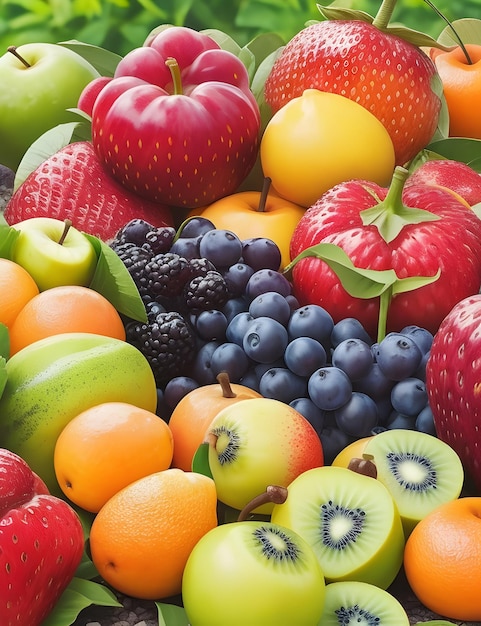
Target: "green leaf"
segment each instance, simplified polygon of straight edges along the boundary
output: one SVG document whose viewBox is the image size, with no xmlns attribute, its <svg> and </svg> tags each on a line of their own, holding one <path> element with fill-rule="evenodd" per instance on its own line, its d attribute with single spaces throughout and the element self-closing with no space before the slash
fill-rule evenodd
<svg viewBox="0 0 481 626">
<path fill-rule="evenodd" d="M 242 50 L 247 50 L 254 56 L 254 62 L 249 71 L 251 86 L 255 76 L 262 62 L 283 47 L 285 43 L 283 38 L 276 33 L 261 33 L 250 41 Z"/>
<path fill-rule="evenodd" d="M 358 20 L 370 23 L 374 22 L 374 17 L 366 12 L 364 11 L 331 5 L 327 6 L 317 4 L 316 6 L 323 17 L 328 20 Z"/>
<path fill-rule="evenodd" d="M 158 602 L 155 602 L 158 612 L 159 626 L 189 626 L 189 621 L 184 608 L 176 605 Z"/>
<path fill-rule="evenodd" d="M 113 593 L 104 586 L 98 583 L 77 578 L 73 578 L 69 585 L 62 595 L 49 616 L 42 622 L 42 626 L 70 626 L 76 619 L 79 613 L 84 609 L 93 604 L 100 606 L 115 607 L 122 607 Z"/>
<path fill-rule="evenodd" d="M 93 45 L 73 39 L 71 40 L 59 42 L 59 45 L 70 49 L 80 55 L 86 60 L 103 76 L 113 76 L 116 68 L 122 57 L 115 53 L 102 47 Z"/>
<path fill-rule="evenodd" d="M 440 269 L 432 276 L 416 276 L 408 277 L 401 279 L 398 278 L 394 284 L 392 290 L 392 295 L 394 295 L 406 292 L 412 291 L 435 282 L 438 280 L 441 274 L 441 270 Z"/>
<path fill-rule="evenodd" d="M 70 143 L 77 127 L 80 121 L 76 121 L 60 124 L 50 129 L 44 133 L 35 141 L 30 146 L 21 161 L 16 172 L 14 183 L 14 189 L 15 191 L 38 166 L 58 151 Z"/>
<path fill-rule="evenodd" d="M 477 45 L 481 44 L 481 19 L 473 18 L 463 18 L 461 19 L 455 20 L 451 23 L 464 44 L 473 44 Z M 447 46 L 460 45 L 453 33 L 452 29 L 448 26 L 439 34 L 438 42 Z"/>
<path fill-rule="evenodd" d="M 12 250 L 14 245 L 16 241 L 19 236 L 20 232 L 7 224 L 2 215 L 2 220 L 0 223 L 0 258 L 12 259 Z"/>
<path fill-rule="evenodd" d="M 206 476 L 210 478 L 213 478 L 209 462 L 209 444 L 206 442 L 202 442 L 197 449 L 194 455 L 192 462 L 192 471 Z"/>
<path fill-rule="evenodd" d="M 0 358 L 4 361 L 8 360 L 10 353 L 10 346 L 9 331 L 8 327 L 4 324 L 0 322 Z M 3 389 L 2 382 L 0 378 L 0 396 Z"/>
<path fill-rule="evenodd" d="M 399 234 L 406 225 L 440 220 L 440 217 L 426 210 L 404 206 L 393 213 L 386 210 L 382 202 L 375 206 L 361 211 L 360 215 L 362 219 L 363 225 L 372 225 L 376 226 L 383 239 L 387 242 L 393 241 Z"/>
<path fill-rule="evenodd" d="M 422 622 L 418 622 L 414 625 L 417 626 L 456 626 L 456 624 L 452 622 L 445 620 L 430 620 L 428 621 Z"/>
<path fill-rule="evenodd" d="M 0 399 L 2 395 L 7 381 L 8 376 L 6 368 L 6 358 L 2 357 L 0 357 Z"/>
<path fill-rule="evenodd" d="M 138 321 L 147 322 L 147 317 L 145 307 L 131 275 L 118 255 L 104 242 L 90 234 L 84 233 L 86 237 L 90 240 L 96 251 L 98 260 L 96 269 L 89 287 L 96 290 L 109 300 L 121 314 Z"/>
<path fill-rule="evenodd" d="M 471 165 L 472 162 L 481 159 L 481 139 L 451 137 L 431 142 L 426 148 L 445 158 L 459 161 Z"/>
</svg>

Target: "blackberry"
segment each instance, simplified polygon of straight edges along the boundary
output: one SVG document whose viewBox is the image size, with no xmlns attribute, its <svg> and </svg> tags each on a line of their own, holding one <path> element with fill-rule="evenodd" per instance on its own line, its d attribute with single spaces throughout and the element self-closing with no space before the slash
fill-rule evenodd
<svg viewBox="0 0 481 626">
<path fill-rule="evenodd" d="M 199 258 L 195 258 L 188 260 L 192 271 L 192 277 L 199 276 L 205 276 L 208 271 L 216 271 L 216 268 L 214 264 L 206 258 L 201 257 Z"/>
<path fill-rule="evenodd" d="M 185 375 L 195 355 L 195 337 L 190 327 L 183 316 L 177 312 L 160 312 L 155 315 L 155 320 L 147 323 L 131 322 L 126 327 L 126 340 L 142 352 L 151 366 L 157 386 L 161 388 L 171 379 L 180 375 Z"/>
<path fill-rule="evenodd" d="M 217 271 L 210 270 L 204 275 L 196 276 L 189 281 L 184 290 L 184 301 L 188 309 L 196 311 L 215 309 L 221 309 L 229 298 L 229 291 L 226 283 L 222 275 Z"/>
<path fill-rule="evenodd" d="M 145 242 L 150 248 L 154 254 L 158 254 L 168 252 L 172 245 L 176 232 L 176 230 L 172 227 L 162 227 L 160 228 L 156 228 L 148 232 L 145 236 Z"/>
<path fill-rule="evenodd" d="M 174 253 L 167 252 L 155 255 L 145 264 L 140 288 L 141 292 L 149 294 L 153 299 L 162 298 L 174 298 L 181 293 L 186 283 L 191 277 L 191 269 L 188 261 L 184 258 Z"/>
<path fill-rule="evenodd" d="M 114 239 L 120 243 L 133 243 L 139 246 L 145 243 L 147 233 L 157 229 L 151 223 L 139 218 L 134 218 L 125 224 L 117 233 Z"/>
<path fill-rule="evenodd" d="M 112 249 L 113 249 L 125 265 L 132 277 L 137 287 L 139 288 L 139 282 L 143 274 L 145 266 L 150 260 L 152 255 L 147 248 L 128 242 L 115 245 L 111 244 Z"/>
</svg>

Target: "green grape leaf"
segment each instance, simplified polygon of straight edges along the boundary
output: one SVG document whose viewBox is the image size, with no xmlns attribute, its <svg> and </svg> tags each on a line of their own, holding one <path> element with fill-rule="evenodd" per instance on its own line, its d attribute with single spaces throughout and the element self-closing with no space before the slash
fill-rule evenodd
<svg viewBox="0 0 481 626">
<path fill-rule="evenodd" d="M 427 149 L 436 153 L 444 158 L 455 160 L 471 165 L 474 161 L 481 160 L 481 140 L 472 138 L 467 138 L 452 137 L 431 141 Z"/>
<path fill-rule="evenodd" d="M 457 33 L 464 44 L 473 44 L 477 45 L 481 44 L 481 19 L 473 18 L 464 18 L 455 20 L 451 23 Z M 438 43 L 448 46 L 457 46 L 459 43 L 453 32 L 452 28 L 447 25 L 437 38 Z"/>
<path fill-rule="evenodd" d="M 426 210 L 409 207 L 403 207 L 398 209 L 395 214 L 386 210 L 382 202 L 372 207 L 361 211 L 360 214 L 364 226 L 371 225 L 376 226 L 380 234 L 386 242 L 390 242 L 394 240 L 405 226 L 411 224 L 417 224 L 430 221 L 437 221 L 442 218 Z"/>
<path fill-rule="evenodd" d="M 158 612 L 159 626 L 189 626 L 190 623 L 183 607 L 167 603 L 155 602 Z"/>
<path fill-rule="evenodd" d="M 147 317 L 145 307 L 132 277 L 122 261 L 112 248 L 98 238 L 84 232 L 96 250 L 97 256 L 97 265 L 89 287 L 96 290 L 109 300 L 121 314 L 138 321 L 147 322 Z"/>
<path fill-rule="evenodd" d="M 76 619 L 79 613 L 87 607 L 93 604 L 100 606 L 115 607 L 122 607 L 111 590 L 100 584 L 95 582 L 74 577 L 67 588 L 63 593 L 52 611 L 46 619 L 42 622 L 42 626 L 70 626 Z"/>
</svg>

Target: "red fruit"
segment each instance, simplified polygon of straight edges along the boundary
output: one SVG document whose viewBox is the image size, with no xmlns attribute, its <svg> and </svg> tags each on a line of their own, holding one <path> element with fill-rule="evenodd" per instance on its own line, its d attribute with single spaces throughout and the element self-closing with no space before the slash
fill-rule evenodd
<svg viewBox="0 0 481 626">
<path fill-rule="evenodd" d="M 49 217 L 63 220 L 69 217 L 77 229 L 98 237 L 104 241 L 110 241 L 120 228 L 133 218 L 140 218 L 156 226 L 171 226 L 173 222 L 170 208 L 158 203 L 147 200 L 126 189 L 107 173 L 89 142 L 76 142 L 66 146 L 45 161 L 32 172 L 12 196 L 5 209 L 5 220 L 11 225 L 32 217 Z"/>
<path fill-rule="evenodd" d="M 405 207 L 423 209 L 441 217 L 437 220 L 406 224 L 394 239 L 386 241 L 374 224 L 363 225 L 361 211 L 375 206 L 387 196 L 388 190 L 371 182 L 355 180 L 339 184 L 324 194 L 303 216 L 294 231 L 291 241 L 291 259 L 304 250 L 321 242 L 335 244 L 344 250 L 356 267 L 377 270 L 393 269 L 398 278 L 418 276 L 434 276 L 441 269 L 439 280 L 414 290 L 396 294 L 391 302 L 387 318 L 387 331 L 400 331 L 405 325 L 415 324 L 435 333 L 444 317 L 458 301 L 479 291 L 481 280 L 481 221 L 465 203 L 446 189 L 422 185 L 400 188 Z M 376 338 L 379 313 L 379 298 L 362 299 L 349 295 L 332 269 L 322 260 L 311 256 L 300 260 L 293 268 L 292 281 L 295 294 L 301 304 L 316 303 L 327 309 L 336 322 L 345 317 L 358 318 L 372 337 Z M 393 217 L 409 219 L 409 212 L 403 215 L 401 211 Z M 398 206 L 394 203 L 388 205 L 385 215 Z"/>
<path fill-rule="evenodd" d="M 78 102 L 77 107 L 91 117 L 94 103 L 98 95 L 105 85 L 109 83 L 113 77 L 101 76 L 94 79 L 89 83 L 86 86 L 81 93 Z"/>
<path fill-rule="evenodd" d="M 418 167 L 406 182 L 406 186 L 414 184 L 426 184 L 443 186 L 457 193 L 471 206 L 481 202 L 481 175 L 467 164 L 455 160 L 445 159 L 428 160 Z"/>
<path fill-rule="evenodd" d="M 274 113 L 293 98 L 301 95 L 305 89 L 312 88 L 340 94 L 357 102 L 373 113 L 383 123 L 390 135 L 396 152 L 396 164 L 405 164 L 429 143 L 436 130 L 442 102 L 432 88 L 432 81 L 437 74 L 434 62 L 419 48 L 396 36 L 383 32 L 368 22 L 357 20 L 326 20 L 306 27 L 289 41 L 275 62 L 265 84 L 265 98 Z"/>
<path fill-rule="evenodd" d="M 235 191 L 250 172 L 257 158 L 260 123 L 259 107 L 249 87 L 248 73 L 242 61 L 230 52 L 220 49 L 214 41 L 205 35 L 184 27 L 171 27 L 161 31 L 148 45 L 132 51 L 120 62 L 113 80 L 100 91 L 93 108 L 92 133 L 95 150 L 112 175 L 125 187 L 149 199 L 178 207 L 194 208 L 206 205 Z"/>
<path fill-rule="evenodd" d="M 481 295 L 477 294 L 459 301 L 446 316 L 434 338 L 429 357 L 426 366 L 426 387 L 438 437 L 447 443 L 457 452 L 474 487 L 481 495 L 481 409 L 480 394 L 481 362 Z"/>
<path fill-rule="evenodd" d="M 4 626 L 39 626 L 52 610 L 60 596 L 71 581 L 81 560 L 84 548 L 84 540 L 82 526 L 76 513 L 65 501 L 48 494 L 44 485 L 32 471 L 23 459 L 6 449 L 0 449 L 0 623 Z"/>
</svg>

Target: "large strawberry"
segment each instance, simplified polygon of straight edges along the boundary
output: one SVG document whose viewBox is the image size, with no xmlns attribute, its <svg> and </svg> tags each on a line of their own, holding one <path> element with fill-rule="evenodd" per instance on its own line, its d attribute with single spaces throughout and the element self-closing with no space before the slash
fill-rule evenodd
<svg viewBox="0 0 481 626">
<path fill-rule="evenodd" d="M 83 141 L 70 144 L 57 152 L 37 167 L 18 188 L 11 198 L 5 209 L 5 220 L 11 225 L 32 217 L 49 217 L 63 220 L 67 218 L 71 219 L 76 228 L 107 241 L 113 238 L 119 229 L 133 218 L 140 218 L 156 226 L 173 225 L 172 215 L 169 207 L 146 199 L 125 188 L 108 173 L 96 154 L 90 142 Z"/>
<path fill-rule="evenodd" d="M 390 134 L 395 150 L 397 164 L 405 164 L 427 145 L 435 133 L 441 108 L 440 94 L 442 90 L 434 62 L 417 46 L 390 32 L 386 24 L 395 2 L 385 0 L 382 7 L 375 19 L 364 13 L 351 12 L 357 19 L 330 19 L 309 25 L 294 36 L 286 45 L 276 60 L 265 84 L 265 98 L 274 113 L 308 88 L 337 93 L 358 102 L 373 113 L 384 125 Z M 330 15 L 326 7 L 318 7 L 322 12 Z"/>
<path fill-rule="evenodd" d="M 481 295 L 477 294 L 458 302 L 444 319 L 433 341 L 426 367 L 426 387 L 438 437 L 449 444 L 459 455 L 469 478 L 481 496 L 481 407 L 480 392 L 481 370 Z"/>
<path fill-rule="evenodd" d="M 320 258 L 309 256 L 309 248 L 323 242 L 337 245 L 345 252 L 355 267 L 376 270 L 393 270 L 400 280 L 410 277 L 434 277 L 440 272 L 438 279 L 417 289 L 404 291 L 401 283 L 394 292 L 387 315 L 387 330 L 399 330 L 408 324 L 416 324 L 434 333 L 445 316 L 456 303 L 463 298 L 478 292 L 481 282 L 481 221 L 465 202 L 445 188 L 423 185 L 404 186 L 407 170 L 397 167 L 389 190 L 367 181 L 354 180 L 339 184 L 327 192 L 307 210 L 294 231 L 291 241 L 291 259 L 304 252 L 307 256 L 294 264 L 292 277 L 295 294 L 301 304 L 316 303 L 326 308 L 336 321 L 346 317 L 354 317 L 361 321 L 372 336 L 376 337 L 380 307 L 380 297 L 355 297 L 345 290 L 337 274 Z"/>
<path fill-rule="evenodd" d="M 0 449 L 0 624 L 4 626 L 39 626 L 48 615 L 71 580 L 81 560 L 84 547 L 84 537 L 81 523 L 75 511 L 63 500 L 49 494 L 45 485 L 21 457 L 5 449 Z"/>
</svg>

